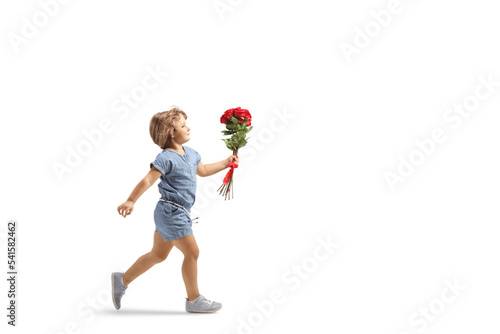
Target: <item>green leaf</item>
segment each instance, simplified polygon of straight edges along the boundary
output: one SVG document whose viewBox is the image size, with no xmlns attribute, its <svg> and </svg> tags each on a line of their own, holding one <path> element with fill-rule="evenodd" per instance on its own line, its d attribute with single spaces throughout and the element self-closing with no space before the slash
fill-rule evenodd
<svg viewBox="0 0 500 334">
<path fill-rule="evenodd" d="M 229 130 L 235 130 L 236 128 L 236 124 L 229 124 L 225 126 L 227 127 L 226 128 Z"/>
<path fill-rule="evenodd" d="M 225 131 L 220 131 L 225 135 L 230 135 L 234 133 L 232 131 L 224 130 Z"/>
<path fill-rule="evenodd" d="M 238 122 L 239 122 L 237 118 L 233 116 L 233 118 L 232 116 L 230 120 L 234 123 L 232 124 L 238 124 Z"/>
</svg>

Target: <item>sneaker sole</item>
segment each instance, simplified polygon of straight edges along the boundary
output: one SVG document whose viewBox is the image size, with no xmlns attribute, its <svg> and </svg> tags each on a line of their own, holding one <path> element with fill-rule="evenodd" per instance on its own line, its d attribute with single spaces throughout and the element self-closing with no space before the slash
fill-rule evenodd
<svg viewBox="0 0 500 334">
<path fill-rule="evenodd" d="M 188 310 L 186 309 L 187 312 L 194 313 L 212 313 L 217 311 L 221 309 L 222 308 L 222 304 L 220 307 L 214 310 L 208 311 L 200 311 Z"/>
<path fill-rule="evenodd" d="M 115 301 L 114 290 L 114 277 L 113 273 L 111 273 L 112 289 L 111 293 L 112 295 L 112 300 L 114 305 L 117 310 L 121 309 L 117 306 L 117 305 Z"/>
</svg>

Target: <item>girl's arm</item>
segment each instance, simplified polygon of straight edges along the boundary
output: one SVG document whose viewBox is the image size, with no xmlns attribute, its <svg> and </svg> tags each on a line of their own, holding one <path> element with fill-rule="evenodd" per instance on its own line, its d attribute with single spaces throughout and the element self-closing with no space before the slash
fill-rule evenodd
<svg viewBox="0 0 500 334">
<path fill-rule="evenodd" d="M 200 162 L 197 166 L 197 175 L 203 177 L 205 177 L 210 176 L 219 172 L 228 167 L 229 163 L 234 160 L 236 164 L 239 164 L 239 160 L 236 156 L 232 155 L 226 159 L 215 163 L 204 165 Z"/>
<path fill-rule="evenodd" d="M 153 166 L 149 172 L 136 186 L 128 198 L 126 202 L 122 203 L 117 209 L 119 214 L 125 217 L 133 212 L 133 208 L 135 203 L 142 194 L 150 187 L 151 187 L 162 174 L 160 171 Z"/>
</svg>

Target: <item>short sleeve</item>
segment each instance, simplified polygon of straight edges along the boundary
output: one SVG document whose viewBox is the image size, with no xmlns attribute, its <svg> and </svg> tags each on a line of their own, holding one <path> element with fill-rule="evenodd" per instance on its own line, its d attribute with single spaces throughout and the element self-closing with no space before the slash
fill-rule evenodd
<svg viewBox="0 0 500 334">
<path fill-rule="evenodd" d="M 161 154 L 158 154 L 154 161 L 150 164 L 150 169 L 153 166 L 159 170 L 163 175 L 165 175 L 171 171 L 172 163 L 164 154 L 160 153 Z"/>
<path fill-rule="evenodd" d="M 195 150 L 195 155 L 196 165 L 195 163 L 196 167 L 201 161 L 201 157 L 200 154 L 196 151 Z"/>
</svg>

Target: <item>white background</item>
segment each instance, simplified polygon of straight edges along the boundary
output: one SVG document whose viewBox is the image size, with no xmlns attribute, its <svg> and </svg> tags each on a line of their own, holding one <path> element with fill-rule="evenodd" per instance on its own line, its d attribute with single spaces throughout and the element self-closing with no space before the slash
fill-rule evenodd
<svg viewBox="0 0 500 334">
<path fill-rule="evenodd" d="M 495 3 L 487 0 L 463 1 L 400 0 L 399 12 L 348 61 L 340 47 L 343 42 L 353 45 L 359 30 L 376 22 L 370 12 L 387 9 L 390 1 L 221 1 L 232 8 L 219 16 L 213 1 L 121 1 L 71 1 L 61 5 L 43 27 L 15 48 L 11 42 L 43 9 L 38 1 L 3 2 L 0 9 L 2 36 L 0 137 L 2 150 L 0 207 L 2 266 L 6 275 L 6 221 L 18 219 L 18 327 L 6 326 L 7 282 L 2 278 L 2 327 L 18 333 L 104 333 L 115 332 L 236 333 L 313 332 L 324 333 L 491 333 L 499 331 L 498 209 L 500 164 L 498 159 L 500 90 L 498 86 L 456 130 L 442 118 L 447 109 L 473 95 L 482 77 L 500 81 L 498 33 L 500 26 Z M 200 223 L 193 228 L 201 252 L 198 263 L 200 293 L 224 305 L 219 312 L 204 316 L 184 312 L 185 291 L 181 274 L 182 254 L 175 248 L 166 261 L 152 268 L 130 285 L 117 312 L 108 296 L 111 271 L 125 271 L 138 257 L 151 249 L 154 229 L 153 212 L 159 193 L 155 184 L 137 201 L 133 214 L 124 219 L 115 211 L 145 174 L 160 149 L 149 138 L 148 123 L 153 114 L 176 104 L 186 111 L 192 139 L 186 144 L 201 153 L 203 164 L 219 161 L 231 154 L 222 141 L 220 116 L 226 109 L 240 106 L 251 111 L 254 127 L 235 174 L 235 198 L 228 202 L 215 193 L 225 172 L 198 180 L 197 201 Z M 414 141 L 430 138 L 434 128 L 441 128 L 448 137 L 392 192 L 383 173 L 397 173 L 400 155 L 407 159 L 418 148 Z M 85 141 L 84 131 L 96 130 L 103 119 L 110 119 L 114 126 L 81 162 L 59 180 L 52 166 L 56 162 L 64 164 L 70 150 Z M 112 104 L 141 84 L 150 67 L 169 73 L 162 83 L 122 119 Z M 333 240 L 341 245 L 321 263 L 313 259 L 319 238 Z M 284 300 L 263 315 L 254 304 L 268 301 L 273 290 L 281 291 Z M 455 297 L 445 282 L 457 282 L 463 288 Z M 290 273 L 293 265 L 309 271 L 308 277 Z M 444 290 L 454 302 L 440 302 Z M 429 321 L 417 314 L 430 309 Z"/>
</svg>

